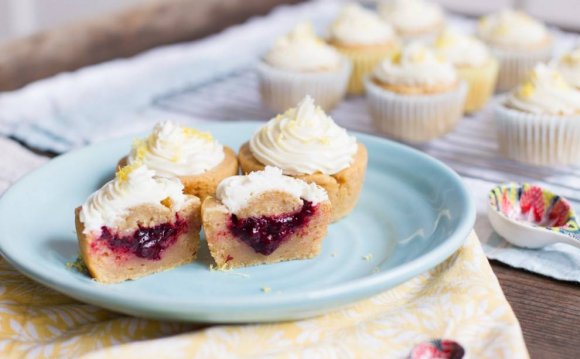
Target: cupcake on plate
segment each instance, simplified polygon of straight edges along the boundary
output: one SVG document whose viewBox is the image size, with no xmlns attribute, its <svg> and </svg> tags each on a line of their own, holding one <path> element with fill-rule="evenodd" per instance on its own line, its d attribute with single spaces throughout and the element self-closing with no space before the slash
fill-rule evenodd
<svg viewBox="0 0 580 359">
<path fill-rule="evenodd" d="M 423 44 L 417 43 L 411 43 L 403 48 L 402 52 L 393 58 L 383 61 L 366 81 L 368 106 L 376 128 L 381 132 L 387 135 L 400 140 L 417 143 L 425 142 L 445 134 L 453 130 L 457 123 L 462 117 L 465 97 L 467 92 L 467 86 L 464 81 L 460 80 L 454 67 L 450 62 L 437 58 L 433 52 Z"/>
<path fill-rule="evenodd" d="M 213 195 L 221 179 L 238 174 L 238 164 L 236 154 L 232 149 L 223 146 L 213 138 L 211 134 L 191 128 L 180 126 L 168 120 L 157 124 L 150 135 L 144 139 L 136 140 L 130 153 L 119 162 L 119 167 L 136 163 L 142 163 L 159 175 L 179 178 L 185 188 L 185 193 L 193 195 L 203 199 L 209 195 Z"/>
<path fill-rule="evenodd" d="M 558 59 L 556 63 L 557 70 L 561 73 L 564 79 L 572 86 L 580 90 L 580 47 L 578 47 L 565 54 Z"/>
<path fill-rule="evenodd" d="M 183 186 L 178 179 L 156 176 L 155 172 L 139 164 L 124 167 L 118 171 L 115 178 L 90 196 L 84 204 L 75 211 L 76 228 L 81 256 L 92 277 L 102 283 L 115 283 L 140 277 L 175 267 L 193 261 L 197 255 L 201 225 L 199 197 L 183 194 Z"/>
<path fill-rule="evenodd" d="M 440 33 L 444 26 L 445 19 L 443 9 L 437 4 L 429 1 L 421 0 L 388 0 L 380 3 L 378 10 L 382 18 L 389 22 L 395 29 L 397 33 L 405 42 L 418 41 L 430 42 Z"/>
<path fill-rule="evenodd" d="M 240 167 L 245 174 L 262 170 L 268 165 L 280 168 L 285 174 L 320 186 L 327 191 L 333 210 L 333 220 L 337 220 L 349 214 L 357 203 L 364 179 L 367 163 L 367 151 L 365 146 L 357 141 L 355 137 L 348 134 L 346 130 L 340 127 L 319 107 L 315 106 L 313 98 L 307 96 L 295 107 L 272 119 L 258 130 L 250 140 L 241 147 L 239 154 Z"/>
<path fill-rule="evenodd" d="M 503 11 L 481 18 L 477 27 L 477 35 L 488 45 L 499 62 L 499 74 L 497 86 L 498 91 L 509 91 L 523 81 L 528 72 L 532 70 L 538 62 L 546 62 L 551 58 L 552 54 L 553 41 L 545 25 L 522 12 L 511 10 L 503 10 Z"/>
<path fill-rule="evenodd" d="M 351 63 L 332 47 L 327 44 L 315 34 L 311 25 L 307 23 L 300 23 L 291 32 L 277 40 L 272 48 L 257 66 L 261 94 L 263 103 L 276 112 L 282 111 L 293 105 L 307 94 L 311 94 L 317 97 L 321 106 L 327 110 L 331 109 L 345 97 L 351 70 Z"/>
<path fill-rule="evenodd" d="M 325 189 L 315 184 L 308 184 L 302 180 L 284 175 L 280 169 L 267 166 L 264 171 L 253 172 L 248 175 L 230 177 L 221 182 L 218 188 L 216 198 L 207 198 L 202 205 L 203 224 L 210 253 L 219 267 L 240 267 L 284 261 L 311 258 L 318 255 L 329 224 L 332 219 L 332 207 Z"/>
<path fill-rule="evenodd" d="M 437 55 L 450 61 L 455 67 L 460 78 L 468 84 L 468 91 L 465 103 L 464 110 L 469 113 L 479 110 L 487 103 L 494 91 L 498 73 L 498 63 L 484 43 L 471 36 L 465 35 L 450 29 L 446 29 L 437 39 L 434 44 Z"/>
<path fill-rule="evenodd" d="M 349 94 L 361 94 L 364 90 L 363 80 L 382 59 L 395 53 L 399 47 L 397 38 L 391 26 L 382 20 L 373 12 L 355 4 L 348 4 L 343 8 L 338 17 L 331 25 L 329 31 L 329 43 L 352 61 L 353 68 L 348 87 Z M 320 102 L 316 94 L 311 93 L 316 99 Z"/>
<path fill-rule="evenodd" d="M 568 165 L 580 162 L 580 91 L 567 84 L 558 71 L 543 64 L 538 64 L 525 81 L 510 93 L 504 101 L 497 106 L 495 116 L 500 152 L 506 157 L 523 162 L 536 165 Z"/>
</svg>

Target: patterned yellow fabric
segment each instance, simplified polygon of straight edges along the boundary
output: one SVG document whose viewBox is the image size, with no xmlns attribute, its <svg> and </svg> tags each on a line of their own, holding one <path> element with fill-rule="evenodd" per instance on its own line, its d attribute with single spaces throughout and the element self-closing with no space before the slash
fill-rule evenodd
<svg viewBox="0 0 580 359">
<path fill-rule="evenodd" d="M 405 358 L 413 346 L 422 341 L 441 337 L 456 340 L 465 347 L 470 358 L 528 358 L 527 352 L 519 325 L 498 284 L 474 233 L 462 249 L 433 270 L 391 290 L 337 312 L 308 320 L 274 324 L 219 326 L 208 327 L 131 318 L 78 302 L 35 283 L 21 275 L 0 259 L 0 353 L 4 353 L 3 357 L 62 358 L 84 357 L 93 359 L 102 358 L 227 358 L 235 357 L 256 358 L 265 356 L 279 358 Z"/>
</svg>

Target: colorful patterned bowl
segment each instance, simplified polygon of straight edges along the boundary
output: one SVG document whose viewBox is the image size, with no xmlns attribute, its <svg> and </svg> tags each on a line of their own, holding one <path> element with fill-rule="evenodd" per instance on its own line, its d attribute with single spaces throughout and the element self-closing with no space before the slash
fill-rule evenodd
<svg viewBox="0 0 580 359">
<path fill-rule="evenodd" d="M 488 216 L 495 231 L 508 241 L 517 246 L 531 248 L 538 248 L 555 243 L 565 243 L 580 248 L 580 231 L 574 210 L 567 200 L 547 190 L 535 185 L 510 183 L 497 186 L 490 191 L 489 198 Z"/>
</svg>

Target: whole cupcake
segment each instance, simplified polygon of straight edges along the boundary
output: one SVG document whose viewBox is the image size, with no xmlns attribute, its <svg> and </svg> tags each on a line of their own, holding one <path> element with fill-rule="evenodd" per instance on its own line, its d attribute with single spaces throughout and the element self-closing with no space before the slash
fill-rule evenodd
<svg viewBox="0 0 580 359">
<path fill-rule="evenodd" d="M 479 110 L 486 104 L 493 93 L 495 88 L 498 72 L 498 62 L 490 53 L 486 45 L 474 37 L 465 35 L 449 29 L 447 29 L 438 37 L 434 44 L 437 55 L 446 59 L 454 65 L 460 78 L 464 80 L 469 86 L 464 108 L 465 112 L 473 112 Z"/>
<path fill-rule="evenodd" d="M 175 124 L 169 121 L 165 121 L 157 124 L 150 135 L 144 139 L 135 141 L 132 149 L 128 156 L 123 158 L 119 163 L 120 167 L 129 164 L 142 163 L 159 175 L 170 177 L 178 177 L 184 185 L 184 193 L 197 196 L 203 200 L 207 196 L 214 194 L 217 186 L 222 179 L 238 174 L 238 164 L 235 152 L 229 148 L 223 146 L 213 138 L 211 134 Z"/>
<path fill-rule="evenodd" d="M 396 52 L 399 46 L 394 32 L 390 25 L 383 21 L 373 12 L 353 3 L 344 7 L 337 18 L 332 24 L 329 30 L 329 43 L 352 61 L 353 68 L 348 88 L 349 94 L 361 94 L 364 90 L 364 79 L 380 61 Z M 310 94 L 316 97 L 320 101 L 316 94 Z"/>
<path fill-rule="evenodd" d="M 536 165 L 565 165 L 578 163 L 580 159 L 580 92 L 568 84 L 557 70 L 550 68 L 543 64 L 538 64 L 523 83 L 509 94 L 505 100 L 497 106 L 495 115 L 500 152 L 506 157 L 523 162 Z"/>
<path fill-rule="evenodd" d="M 579 47 L 565 54 L 558 59 L 556 63 L 557 68 L 567 82 L 572 86 L 580 90 L 580 47 Z"/>
<path fill-rule="evenodd" d="M 240 167 L 245 174 L 262 170 L 268 165 L 282 169 L 284 174 L 318 185 L 326 190 L 333 209 L 333 219 L 337 220 L 349 214 L 357 203 L 364 180 L 367 163 L 367 151 L 365 146 L 357 141 L 355 137 L 349 135 L 346 130 L 340 127 L 319 107 L 315 106 L 313 98 L 307 96 L 295 107 L 272 119 L 257 131 L 251 139 L 241 147 L 239 154 Z"/>
<path fill-rule="evenodd" d="M 445 134 L 453 130 L 463 113 L 463 108 L 467 90 L 467 86 L 464 81 L 460 80 L 454 67 L 451 63 L 437 58 L 430 49 L 419 43 L 411 43 L 403 48 L 402 53 L 379 64 L 373 73 L 366 81 L 367 97 L 370 113 L 376 128 L 384 134 L 403 141 L 418 143 L 425 142 Z"/>
<path fill-rule="evenodd" d="M 405 42 L 416 41 L 421 41 L 430 42 L 440 33 L 444 26 L 444 12 L 438 4 L 423 0 L 388 0 L 380 3 L 378 10 L 382 18 L 389 22 L 395 29 L 397 33 Z"/>
<path fill-rule="evenodd" d="M 545 25 L 520 11 L 505 10 L 498 13 L 481 18 L 478 24 L 477 31 L 478 36 L 490 47 L 494 55 L 498 59 L 500 68 L 497 87 L 498 91 L 509 91 L 523 81 L 528 72 L 532 70 L 538 62 L 546 62 L 551 58 L 553 41 Z"/>
<path fill-rule="evenodd" d="M 296 103 L 307 94 L 312 94 L 318 98 L 321 106 L 327 110 L 332 109 L 345 95 L 351 71 L 351 64 L 332 47 L 316 36 L 311 25 L 306 23 L 300 23 L 291 32 L 277 40 L 272 48 L 264 57 L 257 67 L 260 85 L 260 90 L 263 103 L 276 112 L 283 111 Z"/>
</svg>

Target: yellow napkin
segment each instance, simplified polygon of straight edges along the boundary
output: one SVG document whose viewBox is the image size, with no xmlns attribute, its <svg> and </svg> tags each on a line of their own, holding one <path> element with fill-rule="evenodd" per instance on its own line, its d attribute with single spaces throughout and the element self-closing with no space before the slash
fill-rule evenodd
<svg viewBox="0 0 580 359">
<path fill-rule="evenodd" d="M 457 341 L 464 346 L 470 358 L 529 358 L 518 322 L 504 296 L 474 233 L 462 248 L 436 268 L 393 289 L 334 313 L 306 320 L 272 324 L 207 326 L 154 321 L 129 317 L 78 302 L 29 280 L 12 269 L 4 260 L 0 260 L 0 352 L 11 357 L 41 357 L 132 358 L 226 358 L 234 357 L 255 358 L 261 357 L 290 358 L 310 357 L 329 358 L 406 358 L 414 345 L 433 338 L 445 338 Z"/>
</svg>

